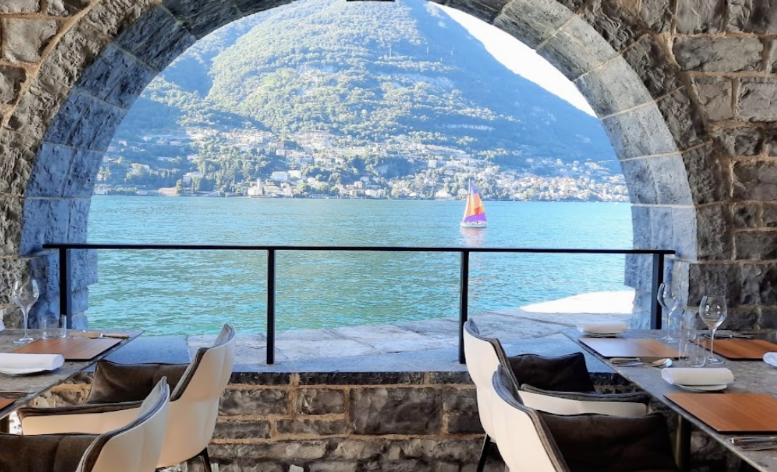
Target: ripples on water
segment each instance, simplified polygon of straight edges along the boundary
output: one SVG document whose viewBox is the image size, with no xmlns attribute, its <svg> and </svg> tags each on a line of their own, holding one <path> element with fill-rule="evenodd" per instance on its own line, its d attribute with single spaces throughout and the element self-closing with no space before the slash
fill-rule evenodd
<svg viewBox="0 0 777 472">
<path fill-rule="evenodd" d="M 91 243 L 266 244 L 290 245 L 531 247 L 600 248 L 629 248 L 633 245 L 629 204 L 485 202 L 490 225 L 485 231 L 458 227 L 465 202 L 410 201 L 208 198 L 94 197 L 91 206 L 88 239 Z M 148 334 L 214 333 L 225 320 L 234 324 L 240 332 L 265 332 L 266 288 L 266 253 L 234 251 L 99 251 L 99 283 L 90 287 L 90 323 L 97 327 L 117 326 L 146 329 Z M 276 326 L 278 330 L 331 327 L 458 316 L 459 254 L 309 252 L 277 252 Z M 470 254 L 469 313 L 513 307 L 594 291 L 623 290 L 624 256 Z"/>
</svg>

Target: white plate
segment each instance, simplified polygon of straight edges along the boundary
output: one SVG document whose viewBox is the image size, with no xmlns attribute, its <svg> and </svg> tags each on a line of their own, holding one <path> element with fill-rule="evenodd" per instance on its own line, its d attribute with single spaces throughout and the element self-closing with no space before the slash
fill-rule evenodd
<svg viewBox="0 0 777 472">
<path fill-rule="evenodd" d="M 688 385 L 674 384 L 678 387 L 688 391 L 697 392 L 711 392 L 725 390 L 728 386 L 728 384 L 702 385 L 694 385 L 690 386 Z"/>
<path fill-rule="evenodd" d="M 48 369 L 34 368 L 0 368 L 0 374 L 12 376 L 27 375 L 39 373 L 51 372 L 52 370 Z"/>
</svg>

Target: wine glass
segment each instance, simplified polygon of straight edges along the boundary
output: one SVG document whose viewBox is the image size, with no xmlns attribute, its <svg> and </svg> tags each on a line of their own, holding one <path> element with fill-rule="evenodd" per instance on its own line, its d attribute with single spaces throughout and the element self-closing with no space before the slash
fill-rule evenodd
<svg viewBox="0 0 777 472">
<path fill-rule="evenodd" d="M 667 334 L 659 339 L 666 342 L 675 342 L 676 340 L 672 335 L 673 315 L 676 315 L 679 307 L 679 302 L 672 293 L 670 285 L 662 282 L 659 286 L 657 294 L 657 299 L 662 308 L 662 328 L 667 330 Z"/>
<path fill-rule="evenodd" d="M 714 347 L 715 333 L 717 329 L 724 321 L 727 315 L 727 310 L 725 298 L 718 296 L 704 296 L 701 301 L 699 309 L 699 315 L 710 331 L 710 353 L 706 363 L 713 365 L 722 364 L 726 362 L 714 356 Z"/>
<path fill-rule="evenodd" d="M 22 338 L 14 341 L 14 343 L 21 344 L 29 343 L 35 339 L 28 335 L 28 319 L 29 311 L 40 295 L 37 281 L 31 278 L 29 279 L 15 281 L 12 292 L 12 301 L 17 304 L 22 312 L 22 321 L 24 332 Z"/>
</svg>

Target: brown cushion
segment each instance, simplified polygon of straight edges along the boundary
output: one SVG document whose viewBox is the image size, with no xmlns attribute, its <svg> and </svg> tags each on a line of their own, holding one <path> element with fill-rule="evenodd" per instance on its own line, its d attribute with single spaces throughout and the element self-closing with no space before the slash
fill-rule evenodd
<svg viewBox="0 0 777 472">
<path fill-rule="evenodd" d="M 80 434 L 66 434 L 25 436 L 6 434 L 0 434 L 0 471 L 5 472 L 75 472 L 84 453 L 97 437 L 96 435 Z"/>
<path fill-rule="evenodd" d="M 543 390 L 569 392 L 594 392 L 595 388 L 588 372 L 583 353 L 574 353 L 568 355 L 549 357 L 533 354 L 525 354 L 513 356 L 507 359 L 519 385 L 527 384 Z"/>
<path fill-rule="evenodd" d="M 677 472 L 677 468 L 673 457 L 665 418 L 659 413 L 636 417 L 622 417 L 603 415 L 575 415 L 565 416 L 539 412 L 553 439 L 571 472 Z"/>
<path fill-rule="evenodd" d="M 188 367 L 186 364 L 149 364 L 127 365 L 118 364 L 107 361 L 100 361 L 97 366 L 89 395 L 86 403 L 112 403 L 142 401 L 162 378 L 166 376 L 169 385 L 176 385 Z"/>
</svg>

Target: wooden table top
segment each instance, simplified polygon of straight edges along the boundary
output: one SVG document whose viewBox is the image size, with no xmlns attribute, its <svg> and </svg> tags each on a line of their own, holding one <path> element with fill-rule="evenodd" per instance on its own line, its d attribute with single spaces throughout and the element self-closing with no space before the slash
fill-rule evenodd
<svg viewBox="0 0 777 472">
<path fill-rule="evenodd" d="M 565 334 L 625 378 L 680 415 L 752 466 L 759 472 L 774 472 L 777 468 L 777 450 L 757 451 L 744 451 L 729 443 L 728 439 L 738 435 L 729 433 L 719 432 L 677 404 L 669 400 L 666 395 L 688 392 L 661 379 L 661 369 L 648 366 L 628 367 L 614 365 L 579 340 L 581 333 L 574 331 L 570 331 Z M 777 368 L 772 367 L 762 361 L 748 360 L 727 360 L 721 367 L 730 368 L 736 381 L 723 392 L 716 395 L 724 395 L 732 393 L 761 393 L 773 395 L 777 392 Z M 658 339 L 664 335 L 666 331 L 650 330 L 630 330 L 621 336 L 628 338 L 649 338 Z M 774 341 L 774 331 L 753 333 L 760 337 Z M 685 367 L 685 360 L 676 360 L 673 367 Z M 707 395 L 700 393 L 695 393 L 690 395 Z"/>
</svg>

